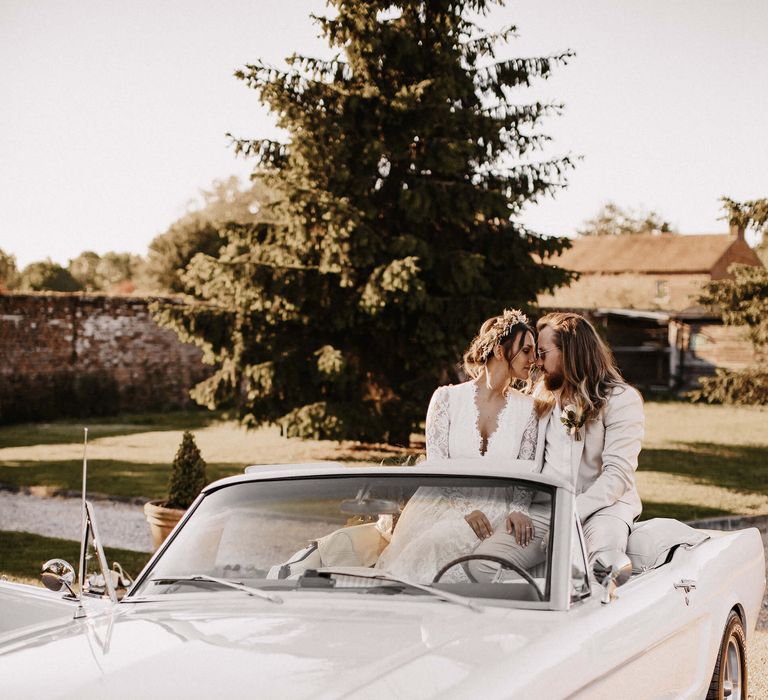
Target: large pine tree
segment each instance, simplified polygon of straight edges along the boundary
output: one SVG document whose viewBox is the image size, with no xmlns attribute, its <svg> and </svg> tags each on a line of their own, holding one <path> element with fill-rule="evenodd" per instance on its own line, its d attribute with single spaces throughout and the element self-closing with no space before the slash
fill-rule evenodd
<svg viewBox="0 0 768 700">
<path fill-rule="evenodd" d="M 564 239 L 543 239 L 514 222 L 522 207 L 563 186 L 569 158 L 538 162 L 532 155 L 546 137 L 537 132 L 540 119 L 560 106 L 517 102 L 521 90 L 567 61 L 571 54 L 497 61 L 496 49 L 513 35 L 514 27 L 494 34 L 483 33 L 468 15 L 484 16 L 490 0 L 331 0 L 333 18 L 315 18 L 337 55 L 332 61 L 292 55 L 285 71 L 258 62 L 235 74 L 259 94 L 290 138 L 285 142 L 233 139 L 236 150 L 255 159 L 255 168 L 282 197 L 270 226 L 228 226 L 219 256 L 196 256 L 184 278 L 202 305 L 160 307 L 157 318 L 200 346 L 217 371 L 193 391 L 196 399 L 212 407 L 234 402 L 246 424 L 280 423 L 287 435 L 405 442 L 423 418 L 429 395 L 436 385 L 455 377 L 459 355 L 482 320 L 508 306 L 529 307 L 540 291 L 553 289 L 567 278 L 565 272 L 540 263 L 565 245 Z"/>
</svg>

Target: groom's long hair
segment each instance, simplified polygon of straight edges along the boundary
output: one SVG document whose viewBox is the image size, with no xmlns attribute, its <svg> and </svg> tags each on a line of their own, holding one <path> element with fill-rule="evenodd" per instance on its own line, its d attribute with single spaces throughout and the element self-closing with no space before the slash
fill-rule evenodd
<svg viewBox="0 0 768 700">
<path fill-rule="evenodd" d="M 545 326 L 554 330 L 554 343 L 561 350 L 563 378 L 563 392 L 579 405 L 586 414 L 588 419 L 596 418 L 614 387 L 625 387 L 626 383 L 616 365 L 613 354 L 589 321 L 581 315 L 574 313 L 559 312 L 547 314 L 538 320 L 536 332 L 540 332 Z M 547 400 L 546 391 L 542 386 L 538 387 L 538 397 Z"/>
</svg>

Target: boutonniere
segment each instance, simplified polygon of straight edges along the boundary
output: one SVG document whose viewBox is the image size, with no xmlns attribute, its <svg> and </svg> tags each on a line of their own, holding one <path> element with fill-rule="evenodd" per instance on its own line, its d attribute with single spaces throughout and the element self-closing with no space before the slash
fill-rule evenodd
<svg viewBox="0 0 768 700">
<path fill-rule="evenodd" d="M 569 404 L 563 408 L 560 419 L 565 427 L 568 434 L 575 438 L 576 441 L 581 441 L 579 430 L 586 422 L 586 413 L 574 404 Z"/>
</svg>

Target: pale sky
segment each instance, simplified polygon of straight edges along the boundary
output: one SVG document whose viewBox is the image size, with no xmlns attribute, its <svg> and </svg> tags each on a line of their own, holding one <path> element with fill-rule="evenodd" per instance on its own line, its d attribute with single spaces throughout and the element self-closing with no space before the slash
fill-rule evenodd
<svg viewBox="0 0 768 700">
<path fill-rule="evenodd" d="M 273 122 L 252 91 L 231 76 L 236 68 L 260 58 L 276 64 L 293 52 L 322 56 L 328 52 L 308 14 L 324 12 L 324 3 L 313 0 L 79 0 L 70 4 L 54 0 L 0 0 L 0 248 L 17 256 L 19 266 L 48 257 L 63 264 L 84 250 L 146 252 L 149 241 L 180 216 L 202 188 L 234 173 L 246 179 L 252 165 L 233 156 L 224 134 L 277 137 Z M 578 56 L 550 80 L 518 95 L 519 102 L 548 98 L 566 103 L 565 114 L 546 121 L 544 130 L 556 139 L 547 154 L 583 155 L 566 191 L 526 211 L 523 221 L 542 233 L 570 235 L 608 199 L 626 207 L 653 208 L 684 233 L 725 232 L 717 200 L 722 195 L 745 199 L 768 196 L 768 41 L 768 0 L 520 0 L 496 9 L 483 22 L 490 30 L 514 22 L 520 35 L 508 45 L 507 55 L 539 55 L 571 48 Z"/>
</svg>

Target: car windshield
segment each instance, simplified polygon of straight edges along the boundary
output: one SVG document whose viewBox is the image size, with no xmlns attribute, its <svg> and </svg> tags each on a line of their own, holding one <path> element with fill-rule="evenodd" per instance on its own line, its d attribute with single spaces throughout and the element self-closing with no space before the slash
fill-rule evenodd
<svg viewBox="0 0 768 700">
<path fill-rule="evenodd" d="M 336 592 L 427 594 L 443 591 L 459 595 L 531 602 L 547 601 L 549 589 L 553 487 L 513 479 L 379 473 L 372 475 L 291 478 L 230 483 L 207 494 L 155 564 L 132 591 L 130 598 L 211 591 L 233 594 L 245 588 L 289 592 L 305 590 Z M 515 526 L 528 540 L 526 547 L 516 543 Z"/>
</svg>

